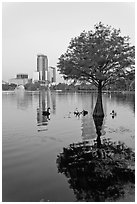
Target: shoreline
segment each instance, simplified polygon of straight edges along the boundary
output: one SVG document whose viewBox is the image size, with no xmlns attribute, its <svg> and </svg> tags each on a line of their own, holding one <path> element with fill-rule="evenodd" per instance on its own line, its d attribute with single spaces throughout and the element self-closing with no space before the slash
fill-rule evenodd
<svg viewBox="0 0 137 204">
<path fill-rule="evenodd" d="M 82 93 L 80 92 L 87 93 L 99 93 L 97 91 L 87 90 L 77 90 L 79 91 L 71 90 L 50 90 L 52 92 L 67 92 Z M 106 90 L 102 91 L 102 95 L 103 93 L 108 94 L 116 93 L 127 94 L 135 94 L 135 91 L 104 91 Z M 2 90 L 2 93 L 9 93 L 7 92 L 11 93 L 15 92 L 16 94 L 16 91 L 14 90 Z M 34 90 L 30 91 L 32 90 L 23 90 L 23 92 L 39 92 L 43 90 L 38 90 L 32 91 Z M 48 90 L 44 90 L 47 91 L 48 91 Z"/>
</svg>

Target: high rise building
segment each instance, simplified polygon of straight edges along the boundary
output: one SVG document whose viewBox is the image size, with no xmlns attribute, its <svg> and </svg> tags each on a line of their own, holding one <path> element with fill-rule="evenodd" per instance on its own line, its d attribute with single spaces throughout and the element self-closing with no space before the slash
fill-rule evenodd
<svg viewBox="0 0 137 204">
<path fill-rule="evenodd" d="M 57 82 L 56 81 L 56 72 L 55 67 L 51 67 L 51 65 L 48 69 L 48 80 L 50 84 L 53 83 Z"/>
<path fill-rule="evenodd" d="M 37 57 L 37 71 L 39 74 L 39 81 L 46 81 L 47 79 L 48 65 L 48 60 L 47 56 L 42 54 L 38 54 Z"/>
<path fill-rule="evenodd" d="M 41 85 L 43 84 L 44 85 L 50 86 L 51 84 L 56 82 L 56 71 L 55 67 L 48 67 L 48 60 L 47 56 L 42 54 L 38 54 L 37 57 L 37 72 L 36 70 L 33 74 L 33 80 L 31 81 L 35 82 L 39 82 L 38 81 L 42 84 Z"/>
</svg>

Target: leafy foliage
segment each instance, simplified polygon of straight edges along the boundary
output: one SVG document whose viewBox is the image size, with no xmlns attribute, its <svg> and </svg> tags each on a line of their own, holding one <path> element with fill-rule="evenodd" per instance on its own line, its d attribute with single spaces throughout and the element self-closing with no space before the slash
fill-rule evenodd
<svg viewBox="0 0 137 204">
<path fill-rule="evenodd" d="M 97 144 L 96 140 L 92 145 L 86 141 L 82 143 L 72 144 L 67 148 L 63 148 L 63 153 L 59 153 L 57 161 L 58 167 L 58 171 L 63 174 L 67 177 L 71 188 L 73 189 L 76 196 L 77 200 L 82 201 L 104 201 L 107 199 L 115 199 L 124 194 L 123 185 L 128 182 L 134 183 L 135 181 L 134 160 L 135 156 L 133 151 L 130 148 L 126 147 L 124 143 L 114 143 L 109 140 L 104 139 L 101 148 L 97 148 Z"/>
<path fill-rule="evenodd" d="M 33 91 L 45 89 L 46 91 L 47 87 L 43 86 L 40 86 L 42 85 L 38 82 L 33 83 L 35 84 L 31 83 L 28 83 L 24 85 L 25 89 L 26 90 Z"/>
<path fill-rule="evenodd" d="M 13 90 L 18 86 L 15 84 L 2 84 L 2 90 L 4 91 L 8 91 L 9 89 L 9 91 Z"/>
<path fill-rule="evenodd" d="M 130 46 L 129 42 L 129 37 L 120 37 L 120 30 L 117 30 L 108 25 L 106 26 L 100 22 L 94 26 L 94 31 L 89 31 L 87 32 L 83 31 L 79 36 L 72 39 L 65 54 L 62 54 L 59 59 L 58 65 L 58 69 L 65 79 L 72 79 L 81 81 L 86 81 L 91 83 L 93 82 L 97 87 L 100 80 L 102 83 L 102 88 L 108 84 L 113 83 L 120 78 L 124 78 L 129 71 L 134 70 L 135 46 Z"/>
</svg>

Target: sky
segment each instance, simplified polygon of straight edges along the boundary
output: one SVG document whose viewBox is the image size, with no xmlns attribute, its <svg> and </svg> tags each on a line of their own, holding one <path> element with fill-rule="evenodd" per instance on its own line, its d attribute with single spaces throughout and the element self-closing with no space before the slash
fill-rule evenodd
<svg viewBox="0 0 137 204">
<path fill-rule="evenodd" d="M 112 26 L 114 28 L 121 30 L 121 35 L 125 36 L 129 35 L 131 44 L 135 45 L 135 2 L 3 2 L 2 5 L 2 80 L 7 81 L 12 78 L 15 78 L 17 73 L 26 73 L 29 75 L 29 79 L 33 77 L 33 73 L 37 68 L 37 54 L 42 54 L 47 55 L 48 59 L 48 65 L 50 66 L 57 67 L 58 58 L 64 53 L 65 53 L 70 42 L 72 38 L 80 35 L 83 30 L 87 31 L 92 30 L 95 24 L 101 21 L 103 24 Z M 62 78 L 58 72 L 57 75 L 57 82 L 63 82 Z"/>
</svg>

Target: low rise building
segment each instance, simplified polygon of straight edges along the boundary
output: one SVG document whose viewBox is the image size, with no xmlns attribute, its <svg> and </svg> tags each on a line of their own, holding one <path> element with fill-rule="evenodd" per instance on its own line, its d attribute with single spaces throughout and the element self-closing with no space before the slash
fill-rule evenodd
<svg viewBox="0 0 137 204">
<path fill-rule="evenodd" d="M 19 86 L 20 85 L 24 85 L 32 81 L 31 80 L 31 79 L 28 78 L 28 74 L 18 74 L 17 73 L 16 78 L 9 79 L 9 84 L 15 84 Z"/>
</svg>

